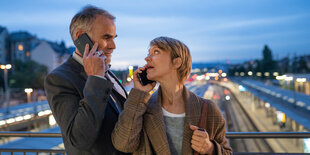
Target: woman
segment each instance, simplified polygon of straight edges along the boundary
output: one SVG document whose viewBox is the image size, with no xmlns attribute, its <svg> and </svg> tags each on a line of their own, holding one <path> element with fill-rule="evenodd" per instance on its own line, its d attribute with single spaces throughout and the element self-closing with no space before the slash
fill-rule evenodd
<svg viewBox="0 0 310 155">
<path fill-rule="evenodd" d="M 206 130 L 204 131 L 197 130 L 201 114 L 202 105 L 206 104 L 205 100 L 197 96 L 185 87 L 184 83 L 190 73 L 192 64 L 190 52 L 186 45 L 176 39 L 165 37 L 158 37 L 151 41 L 148 55 L 145 59 L 147 63 L 144 67 L 140 68 L 134 72 L 133 80 L 134 86 L 130 93 L 123 110 L 112 134 L 112 142 L 116 149 L 125 152 L 132 152 L 135 154 L 173 154 L 182 154 L 186 155 L 193 154 L 195 150 L 201 154 L 232 154 L 231 148 L 227 144 L 225 137 L 225 121 L 221 113 L 218 108 L 214 103 L 208 102 L 207 119 L 206 126 L 202 127 Z M 140 73 L 147 68 L 147 78 L 159 82 L 160 86 L 158 90 L 152 96 L 148 93 L 155 87 L 156 83 L 149 84 L 144 86 L 138 81 L 138 73 Z"/>
</svg>

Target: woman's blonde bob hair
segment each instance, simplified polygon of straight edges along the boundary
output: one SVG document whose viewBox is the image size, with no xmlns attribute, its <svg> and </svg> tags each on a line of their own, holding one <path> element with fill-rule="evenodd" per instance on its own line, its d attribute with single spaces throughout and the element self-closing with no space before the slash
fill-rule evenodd
<svg viewBox="0 0 310 155">
<path fill-rule="evenodd" d="M 191 58 L 190 51 L 186 45 L 182 42 L 176 39 L 168 37 L 164 37 L 162 36 L 154 39 L 150 42 L 150 46 L 156 46 L 161 49 L 165 51 L 169 51 L 171 55 L 171 61 L 172 63 L 175 58 L 181 58 L 181 66 L 178 68 L 177 73 L 179 74 L 177 74 L 179 81 L 179 82 L 184 83 L 187 78 L 189 77 L 191 70 L 192 66 L 192 62 Z"/>
</svg>

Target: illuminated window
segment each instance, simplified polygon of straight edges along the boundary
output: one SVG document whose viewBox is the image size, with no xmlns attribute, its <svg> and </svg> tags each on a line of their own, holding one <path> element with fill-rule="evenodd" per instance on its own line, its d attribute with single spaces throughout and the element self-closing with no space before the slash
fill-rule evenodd
<svg viewBox="0 0 310 155">
<path fill-rule="evenodd" d="M 18 45 L 18 50 L 21 51 L 23 51 L 23 45 L 21 44 Z"/>
</svg>

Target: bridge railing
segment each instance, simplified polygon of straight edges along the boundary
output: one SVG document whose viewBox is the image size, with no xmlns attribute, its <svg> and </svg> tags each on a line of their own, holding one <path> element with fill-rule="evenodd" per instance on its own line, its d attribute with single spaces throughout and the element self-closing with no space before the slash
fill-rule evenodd
<svg viewBox="0 0 310 155">
<path fill-rule="evenodd" d="M 310 132 L 227 132 L 225 136 L 229 139 L 244 139 L 263 138 L 310 138 Z M 61 137 L 61 133 L 50 133 L 28 132 L 19 132 L 13 131 L 15 132 L 7 131 L 1 131 L 0 134 L 0 138 L 7 137 L 34 137 L 32 138 L 39 137 L 50 138 Z M 56 149 L 34 149 L 28 148 L 30 149 L 10 148 L 0 148 L 0 155 L 1 155 L 2 152 L 9 152 L 12 154 L 16 152 L 23 152 L 24 154 L 29 153 L 36 153 L 37 155 L 40 153 L 49 153 L 50 155 L 55 154 L 65 154 L 65 150 L 60 149 L 54 150 Z M 235 152 L 232 154 L 237 155 L 310 155 L 310 153 L 281 153 L 263 152 L 265 153 L 257 152 Z"/>
</svg>

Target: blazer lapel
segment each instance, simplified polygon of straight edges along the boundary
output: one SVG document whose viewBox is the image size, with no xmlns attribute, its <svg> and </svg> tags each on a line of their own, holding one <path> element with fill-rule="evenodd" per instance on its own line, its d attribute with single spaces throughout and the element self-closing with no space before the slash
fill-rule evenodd
<svg viewBox="0 0 310 155">
<path fill-rule="evenodd" d="M 84 86 L 88 76 L 87 75 L 84 69 L 83 65 L 82 65 L 78 62 L 71 56 L 68 60 L 68 62 L 69 62 L 71 66 L 74 66 L 71 68 L 78 72 L 80 73 L 78 74 L 80 74 L 82 78 L 84 83 L 83 82 L 83 87 L 84 89 Z M 117 114 L 119 114 L 118 108 L 116 106 L 112 98 L 111 99 L 111 94 L 108 98 L 108 104 L 112 104 L 111 105 Z M 84 91 L 83 90 L 82 88 L 82 92 Z M 84 95 L 82 94 L 84 93 L 81 94 Z"/>
<path fill-rule="evenodd" d="M 184 96 L 186 116 L 185 119 L 183 136 L 182 145 L 182 154 L 185 155 L 193 154 L 193 150 L 191 148 L 191 140 L 193 132 L 190 128 L 190 124 L 192 125 L 199 126 L 199 122 L 201 114 L 201 110 L 202 106 L 199 102 L 197 96 L 192 93 L 184 86 L 183 96 Z"/>
<path fill-rule="evenodd" d="M 147 110 L 144 116 L 144 126 L 146 130 L 146 132 L 148 136 L 152 146 L 156 153 L 163 154 L 170 154 L 170 151 L 165 128 L 162 110 L 161 107 L 161 88 L 159 87 L 158 91 L 155 92 L 152 96 L 149 101 Z"/>
</svg>

